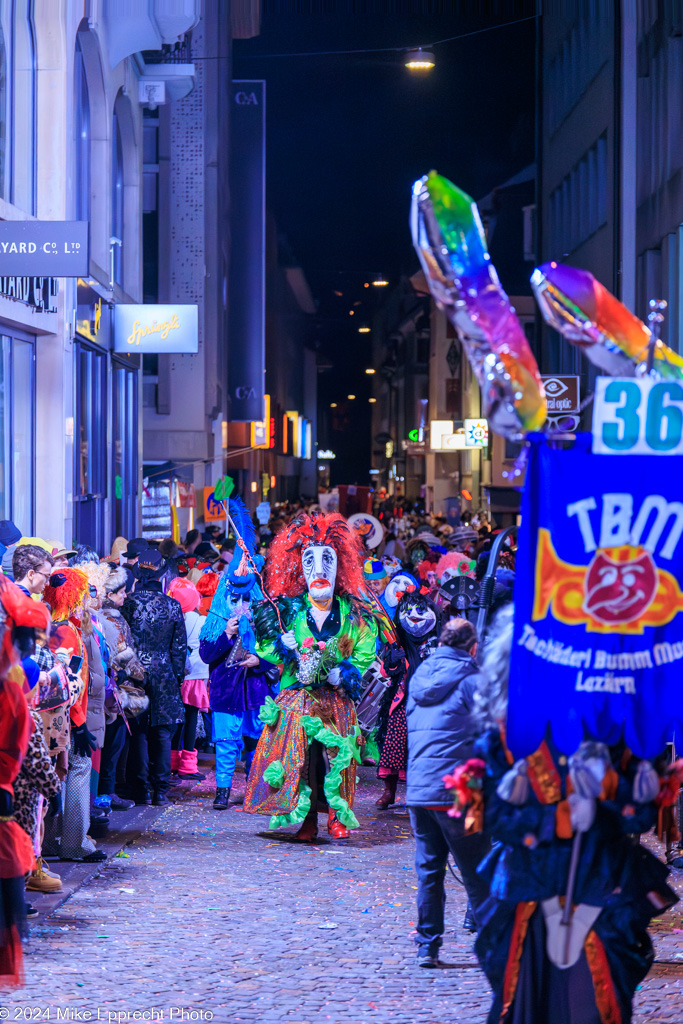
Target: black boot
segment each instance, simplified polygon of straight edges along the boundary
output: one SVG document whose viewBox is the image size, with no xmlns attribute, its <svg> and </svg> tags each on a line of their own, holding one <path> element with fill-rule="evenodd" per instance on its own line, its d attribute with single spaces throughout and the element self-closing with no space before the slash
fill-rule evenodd
<svg viewBox="0 0 683 1024">
<path fill-rule="evenodd" d="M 464 930 L 474 933 L 478 931 L 474 915 L 473 909 L 470 901 L 468 900 L 467 908 L 463 923 Z"/>
<path fill-rule="evenodd" d="M 230 788 L 217 788 L 215 798 L 213 804 L 213 809 L 220 810 L 227 809 L 229 801 L 231 790 Z"/>
</svg>

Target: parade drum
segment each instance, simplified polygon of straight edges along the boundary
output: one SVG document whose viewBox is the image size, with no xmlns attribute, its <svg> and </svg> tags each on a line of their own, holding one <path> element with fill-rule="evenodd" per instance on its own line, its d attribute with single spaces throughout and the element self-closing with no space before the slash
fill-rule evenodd
<svg viewBox="0 0 683 1024">
<path fill-rule="evenodd" d="M 356 712 L 359 725 L 365 733 L 369 733 L 375 726 L 379 717 L 380 705 L 390 681 L 381 674 L 381 665 L 380 661 L 375 661 L 365 673 L 362 678 L 363 690 L 361 697 L 356 707 Z"/>
</svg>

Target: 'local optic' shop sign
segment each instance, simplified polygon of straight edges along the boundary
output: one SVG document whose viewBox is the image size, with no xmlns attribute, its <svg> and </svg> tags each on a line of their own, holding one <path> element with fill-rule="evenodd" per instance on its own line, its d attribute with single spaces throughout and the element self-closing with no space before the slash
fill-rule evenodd
<svg viewBox="0 0 683 1024">
<path fill-rule="evenodd" d="M 85 277 L 89 274 L 88 221 L 0 221 L 0 276 L 23 277 Z"/>
<path fill-rule="evenodd" d="M 116 304 L 114 308 L 114 351 L 131 353 L 190 354 L 198 352 L 198 305 Z"/>
</svg>

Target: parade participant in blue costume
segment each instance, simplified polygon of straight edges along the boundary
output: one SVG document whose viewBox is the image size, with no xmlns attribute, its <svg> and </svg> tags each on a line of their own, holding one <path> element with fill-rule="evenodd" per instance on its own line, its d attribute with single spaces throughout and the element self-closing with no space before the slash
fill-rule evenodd
<svg viewBox="0 0 683 1024">
<path fill-rule="evenodd" d="M 222 575 L 200 636 L 200 657 L 210 666 L 209 687 L 209 701 L 212 714 L 212 738 L 216 748 L 216 792 L 213 806 L 217 811 L 228 808 L 236 762 L 241 749 L 246 751 L 245 765 L 248 776 L 257 742 L 263 727 L 257 714 L 268 696 L 277 692 L 279 681 L 278 669 L 254 653 L 256 644 L 251 617 L 251 601 L 258 602 L 264 597 L 248 564 L 244 550 L 238 545 L 232 559 Z M 256 533 L 249 513 L 239 498 L 233 496 L 230 500 L 230 514 L 253 564 L 258 567 L 259 556 L 255 555 Z"/>
<path fill-rule="evenodd" d="M 401 599 L 406 593 L 419 592 L 421 585 L 415 576 L 408 572 L 401 570 L 392 577 L 387 584 L 380 598 L 380 603 L 391 620 L 395 619 L 398 604 Z"/>
<path fill-rule="evenodd" d="M 651 919 L 678 901 L 667 883 L 668 868 L 634 838 L 654 826 L 662 781 L 650 761 L 636 759 L 622 743 L 615 747 L 586 740 L 570 758 L 558 751 L 549 732 L 537 750 L 514 764 L 504 741 L 513 612 L 511 606 L 499 612 L 490 632 L 483 665 L 483 685 L 478 697 L 484 733 L 476 748 L 480 757 L 467 762 L 450 780 L 459 812 L 467 814 L 466 825 L 471 833 L 482 827 L 498 842 L 478 870 L 490 884 L 490 897 L 476 911 L 482 926 L 474 947 L 494 993 L 488 1024 L 532 1024 L 552 1020 L 554 1024 L 630 1024 L 633 994 L 653 962 L 652 944 L 646 929 Z M 567 891 L 574 911 L 567 922 L 563 917 Z"/>
</svg>

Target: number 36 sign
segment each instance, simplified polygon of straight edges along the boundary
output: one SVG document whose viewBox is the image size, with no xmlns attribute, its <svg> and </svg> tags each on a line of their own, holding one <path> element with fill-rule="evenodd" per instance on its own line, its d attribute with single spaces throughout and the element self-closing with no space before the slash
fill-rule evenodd
<svg viewBox="0 0 683 1024">
<path fill-rule="evenodd" d="M 650 378 L 628 379 L 600 377 L 596 380 L 592 452 L 600 454 L 683 454 L 683 381 L 661 381 Z"/>
</svg>

